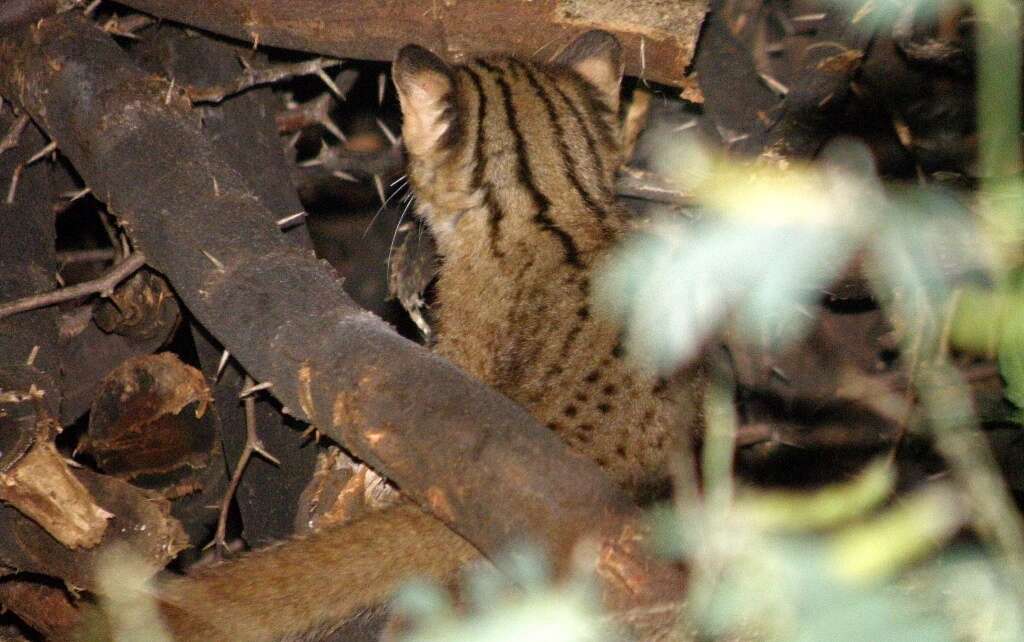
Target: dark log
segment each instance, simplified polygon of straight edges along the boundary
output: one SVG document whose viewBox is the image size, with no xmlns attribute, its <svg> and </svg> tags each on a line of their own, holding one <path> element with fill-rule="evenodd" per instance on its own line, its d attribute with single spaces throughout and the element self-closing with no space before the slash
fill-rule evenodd
<svg viewBox="0 0 1024 642">
<path fill-rule="evenodd" d="M 54 13 L 57 9 L 58 0 L 7 0 L 0 4 L 0 23 L 12 26 L 19 24 L 25 24 Z"/>
<path fill-rule="evenodd" d="M 272 392 L 296 416 L 311 423 L 397 483 L 409 495 L 489 555 L 515 541 L 532 540 L 544 546 L 562 562 L 582 533 L 607 535 L 600 565 L 610 601 L 625 605 L 679 590 L 678 582 L 665 582 L 665 570 L 639 554 L 632 505 L 594 464 L 571 452 L 557 437 L 510 400 L 475 381 L 444 360 L 403 339 L 375 317 L 352 305 L 332 271 L 308 252 L 287 243 L 243 178 L 210 146 L 184 98 L 133 65 L 112 41 L 79 15 L 69 12 L 0 37 L 0 92 L 24 106 L 50 132 L 93 190 L 124 222 L 153 267 L 166 275 L 187 307 L 257 380 L 272 383 Z"/>
<path fill-rule="evenodd" d="M 34 630 L 48 640 L 63 640 L 70 639 L 79 623 L 79 610 L 72 604 L 68 592 L 62 588 L 21 577 L 0 579 L 0 607 L 14 613 Z"/>
<path fill-rule="evenodd" d="M 249 461 L 234 498 L 241 517 L 243 538 L 252 546 L 262 546 L 291 535 L 299 497 L 313 475 L 316 456 L 315 444 L 301 441 L 295 421 L 282 415 L 273 399 L 261 394 L 256 402 L 256 429 L 268 451 L 278 458 L 280 466 L 258 457 Z M 222 156 L 230 159 L 259 200 L 270 223 L 303 210 L 289 178 L 292 167 L 286 162 L 274 117 L 281 105 L 269 88 L 251 90 L 220 103 L 198 107 L 209 139 Z M 253 55 L 228 43 L 191 34 L 177 25 L 163 25 L 144 34 L 145 38 L 132 49 L 131 55 L 149 70 L 175 80 L 178 85 L 209 87 L 234 80 L 240 72 L 239 54 Z M 245 375 L 231 359 L 217 377 L 224 347 L 197 325 L 191 330 L 204 375 L 214 386 L 216 417 L 229 467 L 234 468 L 243 449 L 246 433 L 244 412 L 238 396 Z M 313 247 L 306 226 L 299 224 L 286 228 L 285 237 L 302 247 Z M 218 486 L 226 489 L 226 479 Z"/>
<path fill-rule="evenodd" d="M 64 169 L 44 158 L 27 167 L 23 164 L 49 142 L 35 125 L 30 124 L 18 135 L 17 146 L 0 154 L 0 193 L 6 195 L 11 181 L 18 181 L 11 204 L 0 198 L 0 224 L 3 240 L 0 244 L 0 303 L 52 290 L 56 285 L 55 232 L 53 208 L 62 190 L 71 186 L 70 178 Z M 38 373 L 37 387 L 47 393 L 43 403 L 53 415 L 60 404 L 58 332 L 56 307 L 27 311 L 17 316 L 0 319 L 0 364 L 30 364 Z M 0 137 L 5 135 L 16 119 L 9 111 L 3 109 L 0 113 Z"/>
<path fill-rule="evenodd" d="M 471 3 L 437 2 L 430 0 L 352 0 L 327 4 L 319 0 L 228 0 L 217 2 L 198 0 L 128 0 L 122 4 L 159 17 L 258 44 L 315 52 L 338 57 L 390 61 L 401 47 L 412 42 L 423 45 L 454 61 L 471 54 L 507 52 L 544 61 L 584 30 L 599 28 L 615 33 L 626 49 L 626 73 L 669 85 L 680 85 L 691 60 L 707 4 L 704 0 L 682 0 L 667 10 L 662 0 L 635 0 L 627 4 L 602 0 L 538 0 L 531 2 L 509 2 L 505 0 L 475 0 Z"/>
<path fill-rule="evenodd" d="M 837 6 L 811 2 L 799 2 L 769 10 L 756 0 L 733 2 L 715 0 L 712 4 L 704 39 L 695 65 L 705 99 L 705 107 L 721 139 L 732 151 L 744 154 L 763 154 L 771 158 L 812 157 L 835 132 L 837 115 L 842 113 L 853 80 L 860 69 L 874 36 L 879 8 L 868 6 L 864 15 L 858 16 Z M 764 33 L 772 33 L 763 23 L 771 18 L 786 19 L 785 14 L 812 10 L 821 11 L 822 19 L 815 24 L 813 39 L 805 33 L 784 34 L 776 41 L 767 41 Z"/>
</svg>

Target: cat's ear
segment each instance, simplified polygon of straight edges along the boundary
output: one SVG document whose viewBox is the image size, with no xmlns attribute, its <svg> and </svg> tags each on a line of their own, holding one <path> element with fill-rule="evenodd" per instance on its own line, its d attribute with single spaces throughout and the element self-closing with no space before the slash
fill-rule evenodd
<svg viewBox="0 0 1024 642">
<path fill-rule="evenodd" d="M 455 135 L 458 124 L 455 93 L 456 77 L 451 67 L 430 51 L 417 45 L 407 45 L 399 51 L 393 63 L 392 74 L 399 98 L 403 117 L 403 137 L 407 150 L 414 155 L 423 155 L 448 145 Z"/>
<path fill-rule="evenodd" d="M 608 32 L 597 30 L 592 30 L 582 34 L 553 58 L 552 62 L 570 67 L 599 92 L 601 96 L 612 109 L 617 111 L 619 103 L 619 91 L 623 73 L 624 63 L 622 48 L 617 38 Z"/>
</svg>

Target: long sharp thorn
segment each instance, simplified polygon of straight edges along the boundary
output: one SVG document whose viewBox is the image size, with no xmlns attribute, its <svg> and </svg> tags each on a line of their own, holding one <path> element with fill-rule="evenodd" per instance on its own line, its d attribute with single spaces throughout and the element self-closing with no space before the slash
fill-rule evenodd
<svg viewBox="0 0 1024 642">
<path fill-rule="evenodd" d="M 215 382 L 219 379 L 230 357 L 230 353 L 226 348 L 222 353 L 216 371 L 214 375 L 213 380 Z"/>
<path fill-rule="evenodd" d="M 374 174 L 373 177 L 374 183 L 378 193 L 378 195 L 382 203 L 382 207 L 386 205 L 388 200 L 385 196 L 385 194 L 382 180 L 379 174 Z"/>
</svg>

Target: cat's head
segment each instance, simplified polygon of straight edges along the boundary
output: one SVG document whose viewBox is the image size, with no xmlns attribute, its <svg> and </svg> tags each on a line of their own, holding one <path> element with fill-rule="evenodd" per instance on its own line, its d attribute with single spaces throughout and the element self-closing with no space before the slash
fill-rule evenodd
<svg viewBox="0 0 1024 642">
<path fill-rule="evenodd" d="M 621 157 L 619 93 L 623 67 L 621 47 L 615 37 L 603 31 L 587 31 L 546 64 L 536 64 L 509 57 L 487 57 L 453 67 L 428 50 L 415 45 L 405 46 L 394 59 L 393 74 L 403 113 L 403 138 L 408 154 L 408 174 L 421 211 L 443 244 L 445 233 L 468 211 L 490 211 L 489 219 L 500 218 L 506 211 L 533 216 L 545 201 L 567 201 L 566 208 L 577 207 L 581 210 L 603 206 L 612 198 L 611 188 Z"/>
</svg>

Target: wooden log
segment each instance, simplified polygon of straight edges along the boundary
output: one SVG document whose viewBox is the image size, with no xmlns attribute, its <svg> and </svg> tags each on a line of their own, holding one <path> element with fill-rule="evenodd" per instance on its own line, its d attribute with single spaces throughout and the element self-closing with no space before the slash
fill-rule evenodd
<svg viewBox="0 0 1024 642">
<path fill-rule="evenodd" d="M 530 1 L 490 0 L 348 0 L 344 2 L 324 2 L 320 0 L 128 0 L 122 3 L 142 12 L 251 42 L 342 57 L 390 61 L 401 46 L 418 43 L 455 62 L 471 54 L 506 52 L 545 61 L 585 30 L 599 28 L 615 34 L 625 46 L 626 73 L 670 85 L 681 85 L 693 53 L 707 7 L 706 0 L 679 0 L 667 11 L 663 0 L 634 0 L 626 4 L 615 0 L 540 0 Z"/>
</svg>

